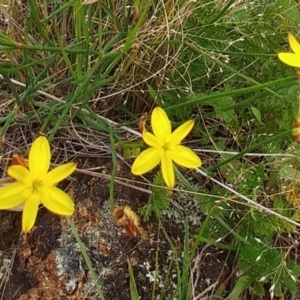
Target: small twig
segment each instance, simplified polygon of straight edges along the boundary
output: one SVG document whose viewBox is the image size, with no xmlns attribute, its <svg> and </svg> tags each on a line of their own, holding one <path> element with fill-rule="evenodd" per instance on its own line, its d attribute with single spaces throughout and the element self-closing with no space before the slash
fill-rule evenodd
<svg viewBox="0 0 300 300">
<path fill-rule="evenodd" d="M 146 193 L 150 194 L 152 193 L 150 190 L 142 188 L 132 184 L 128 183 L 129 182 L 135 183 L 135 181 L 134 180 L 126 179 L 119 177 L 115 177 L 115 178 L 114 182 L 140 191 Z M 111 175 L 101 173 L 97 172 L 90 171 L 81 169 L 76 169 L 76 172 L 94 177 L 99 178 L 103 178 L 109 180 L 111 179 Z M 147 185 L 149 185 L 148 182 Z M 141 184 L 143 184 L 142 182 Z M 139 183 L 140 185 L 140 182 Z"/>
<path fill-rule="evenodd" d="M 11 183 L 15 181 L 15 179 L 11 177 L 3 177 L 5 178 L 0 178 L 0 187 L 1 187 L 9 183 Z"/>
<path fill-rule="evenodd" d="M 200 274 L 199 270 L 202 258 L 202 256 L 205 250 L 211 246 L 211 244 L 205 244 L 205 246 L 204 246 L 199 254 L 197 254 L 196 258 L 194 260 L 193 269 L 192 267 L 191 274 L 191 280 L 193 287 L 196 286 L 197 286 L 200 276 Z M 196 278 L 197 279 L 193 280 L 193 274 L 196 273 Z M 194 292 L 194 288 L 193 291 L 193 297 L 195 297 Z"/>
<path fill-rule="evenodd" d="M 201 296 L 202 297 L 207 293 L 212 290 L 217 286 L 218 282 L 216 282 L 214 283 L 208 287 L 202 292 L 192 299 L 195 300 L 200 300 Z M 201 300 L 204 300 L 209 298 L 207 297 L 203 298 Z"/>
<path fill-rule="evenodd" d="M 5 275 L 4 273 L 2 279 L 0 283 L 0 290 L 2 290 L 2 293 L 1 300 L 3 299 L 5 288 L 9 279 L 9 277 L 11 273 L 12 267 L 14 263 L 17 251 L 17 249 L 14 249 L 12 255 L 11 260 L 10 258 L 10 263 L 9 268 L 5 269 Z"/>
</svg>

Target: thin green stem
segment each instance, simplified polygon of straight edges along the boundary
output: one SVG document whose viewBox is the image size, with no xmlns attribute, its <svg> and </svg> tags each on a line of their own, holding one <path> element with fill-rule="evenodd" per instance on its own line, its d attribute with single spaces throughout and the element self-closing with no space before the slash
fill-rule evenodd
<svg viewBox="0 0 300 300">
<path fill-rule="evenodd" d="M 10 125 L 13 120 L 14 117 L 17 112 L 18 108 L 16 108 L 12 110 L 8 115 L 4 125 L 0 129 L 0 137 L 4 136 L 5 132 L 6 132 Z"/>
<path fill-rule="evenodd" d="M 38 31 L 41 36 L 48 44 L 52 46 L 54 45 L 52 41 L 48 38 L 47 34 L 46 34 L 39 16 L 40 16 L 38 10 L 37 12 L 38 6 L 37 7 L 36 2 L 33 0 L 28 0 L 28 1 L 30 8 L 31 16 L 31 20 L 34 20 L 35 24 L 34 24 L 37 28 Z"/>
<path fill-rule="evenodd" d="M 91 274 L 93 281 L 95 285 L 96 290 L 101 300 L 105 300 L 105 298 L 102 289 L 100 285 L 97 277 L 93 268 L 92 263 L 87 253 L 86 248 L 79 235 L 74 223 L 71 218 L 67 218 L 68 224 L 69 224 L 71 228 L 75 238 L 78 244 L 79 244 L 80 250 L 82 254 L 88 268 Z"/>
<path fill-rule="evenodd" d="M 117 159 L 115 147 L 115 142 L 114 137 L 113 130 L 110 126 L 109 128 L 110 132 L 109 131 L 110 139 L 110 146 L 112 158 L 112 167 L 110 183 L 109 193 L 109 197 L 110 205 L 111 209 L 113 209 L 115 205 L 114 196 L 115 179 L 117 171 Z"/>
</svg>

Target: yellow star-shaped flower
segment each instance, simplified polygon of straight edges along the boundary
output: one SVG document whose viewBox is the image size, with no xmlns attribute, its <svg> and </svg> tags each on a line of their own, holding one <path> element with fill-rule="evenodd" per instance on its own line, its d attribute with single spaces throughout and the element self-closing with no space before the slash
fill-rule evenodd
<svg viewBox="0 0 300 300">
<path fill-rule="evenodd" d="M 58 214 L 68 216 L 73 214 L 74 210 L 74 203 L 66 193 L 55 186 L 58 182 L 69 176 L 76 168 L 76 163 L 69 163 L 59 166 L 48 172 L 51 158 L 50 147 L 48 141 L 44 136 L 40 136 L 32 144 L 29 154 L 28 168 L 22 165 L 14 165 L 8 168 L 8 174 L 17 180 L 17 182 L 12 183 L 0 189 L 0 209 L 11 209 L 19 205 L 24 204 L 22 220 L 22 228 L 25 233 L 29 232 L 35 223 L 39 205 L 42 204 L 51 211 Z"/>
<path fill-rule="evenodd" d="M 167 115 L 163 109 L 157 106 L 153 111 L 151 117 L 151 122 L 153 134 L 145 130 L 143 133 L 143 140 L 150 148 L 146 149 L 137 157 L 132 166 L 132 173 L 135 175 L 140 175 L 145 173 L 156 167 L 161 162 L 162 173 L 165 183 L 169 188 L 173 188 L 175 184 L 175 180 L 173 162 L 181 166 L 189 168 L 201 167 L 201 160 L 192 150 L 187 147 L 180 145 L 182 141 L 188 134 L 194 126 L 194 120 L 190 120 L 181 125 L 172 134 L 171 129 L 171 123 Z"/>
<path fill-rule="evenodd" d="M 294 36 L 290 33 L 289 32 L 288 37 L 289 44 L 294 53 L 286 53 L 284 52 L 278 53 L 278 58 L 284 63 L 290 66 L 300 68 L 300 45 Z"/>
</svg>

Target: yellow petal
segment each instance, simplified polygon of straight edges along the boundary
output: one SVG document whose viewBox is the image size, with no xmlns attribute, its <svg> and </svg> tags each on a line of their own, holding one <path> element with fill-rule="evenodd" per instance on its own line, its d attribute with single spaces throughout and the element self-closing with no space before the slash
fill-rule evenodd
<svg viewBox="0 0 300 300">
<path fill-rule="evenodd" d="M 163 154 L 164 150 L 161 148 L 152 147 L 145 150 L 137 157 L 132 166 L 131 172 L 135 175 L 140 175 L 146 173 L 157 166 L 159 163 Z"/>
<path fill-rule="evenodd" d="M 151 117 L 151 123 L 153 132 L 155 136 L 159 139 L 165 140 L 167 137 L 171 135 L 171 124 L 169 119 L 167 115 L 163 109 L 159 107 L 156 107 L 153 111 Z"/>
<path fill-rule="evenodd" d="M 278 53 L 278 58 L 284 63 L 290 66 L 300 68 L 300 52 L 299 54 L 289 53 Z"/>
<path fill-rule="evenodd" d="M 290 46 L 294 53 L 298 55 L 299 58 L 300 54 L 300 45 L 294 36 L 290 33 L 288 34 L 288 38 Z"/>
<path fill-rule="evenodd" d="M 143 139 L 146 144 L 151 147 L 161 147 L 163 146 L 163 142 L 155 136 L 149 132 L 145 131 L 143 133 Z"/>
<path fill-rule="evenodd" d="M 46 137 L 42 136 L 39 136 L 33 143 L 30 150 L 29 155 L 29 168 L 31 173 L 36 177 L 38 177 L 46 174 L 48 171 L 50 164 L 50 162 L 51 156 L 49 143 Z"/>
<path fill-rule="evenodd" d="M 201 159 L 190 149 L 186 147 L 181 145 L 176 145 L 178 146 L 173 147 L 171 152 L 171 156 L 174 162 L 181 166 L 189 168 L 196 168 L 201 166 Z"/>
<path fill-rule="evenodd" d="M 41 190 L 41 194 L 43 195 L 41 198 L 41 203 L 49 210 L 54 213 L 61 215 L 69 216 L 73 214 L 74 210 L 74 204 L 72 200 L 68 194 L 56 187 L 43 187 Z"/>
<path fill-rule="evenodd" d="M 161 162 L 162 173 L 164 180 L 166 184 L 169 188 L 173 188 L 175 184 L 174 169 L 169 150 L 163 154 Z"/>
<path fill-rule="evenodd" d="M 21 204 L 25 201 L 25 198 L 23 194 L 25 187 L 23 183 L 18 182 L 14 182 L 5 186 L 0 189 L 0 209 L 10 209 L 15 207 Z"/>
<path fill-rule="evenodd" d="M 46 175 L 43 179 L 43 181 L 45 184 L 50 186 L 53 185 L 66 178 L 74 172 L 77 164 L 72 162 L 73 163 L 70 163 L 64 164 L 55 168 L 46 174 Z"/>
<path fill-rule="evenodd" d="M 183 139 L 187 136 L 193 127 L 194 125 L 194 120 L 190 120 L 181 125 L 175 130 L 174 131 L 171 136 L 171 143 L 176 145 L 181 143 Z"/>
<path fill-rule="evenodd" d="M 23 232 L 27 233 L 28 232 L 31 230 L 35 222 L 37 216 L 38 208 L 38 207 L 40 203 L 39 198 L 37 194 L 32 194 L 26 201 L 24 206 L 22 218 L 22 228 Z"/>
<path fill-rule="evenodd" d="M 14 165 L 9 167 L 7 173 L 12 177 L 21 182 L 24 182 L 29 176 L 30 178 L 30 173 L 28 169 L 23 166 L 19 165 Z"/>
</svg>

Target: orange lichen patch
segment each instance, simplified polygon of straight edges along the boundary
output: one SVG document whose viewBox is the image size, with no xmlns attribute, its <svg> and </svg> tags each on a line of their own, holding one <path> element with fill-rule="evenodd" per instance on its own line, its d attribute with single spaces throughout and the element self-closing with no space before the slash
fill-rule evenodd
<svg viewBox="0 0 300 300">
<path fill-rule="evenodd" d="M 139 264 L 140 260 L 138 257 L 132 257 L 128 259 L 128 261 L 131 265 L 132 266 L 137 266 Z"/>
<path fill-rule="evenodd" d="M 94 177 L 93 177 L 88 181 L 88 185 L 91 186 L 93 186 L 98 180 L 98 178 Z"/>
<path fill-rule="evenodd" d="M 100 240 L 99 238 L 98 245 L 99 253 L 101 253 L 101 254 L 106 256 L 109 255 L 109 250 L 108 246 L 100 241 Z"/>
<path fill-rule="evenodd" d="M 89 199 L 87 199 L 77 204 L 76 209 L 76 211 L 73 217 L 73 219 L 74 223 L 77 229 L 78 228 L 84 237 L 88 231 L 88 230 L 92 230 L 92 228 L 96 228 L 97 226 L 101 226 L 103 222 L 99 212 L 95 211 L 94 212 L 92 208 L 93 206 L 93 202 Z"/>
<path fill-rule="evenodd" d="M 12 158 L 12 165 L 19 165 L 23 166 L 28 169 L 29 167 L 28 163 L 25 158 L 20 155 L 16 154 L 14 154 Z"/>
<path fill-rule="evenodd" d="M 294 208 L 299 207 L 300 205 L 300 188 L 296 186 L 296 185 L 292 183 L 288 183 L 287 185 L 286 183 L 285 199 L 290 203 L 291 203 Z"/>
<path fill-rule="evenodd" d="M 136 237 L 138 233 L 141 235 L 142 239 L 147 240 L 148 236 L 146 232 L 142 227 L 140 224 L 140 220 L 136 213 L 128 206 L 126 205 L 127 206 L 122 206 L 116 207 L 113 211 L 113 217 L 115 225 L 118 226 L 123 227 L 126 234 L 131 237 Z"/>
<path fill-rule="evenodd" d="M 34 277 L 37 282 L 37 285 L 18 297 L 18 300 L 41 299 L 60 299 L 62 295 L 67 299 L 83 299 L 86 295 L 86 291 L 84 291 L 84 283 L 85 279 L 81 276 L 78 276 L 74 289 L 68 288 L 69 279 L 62 276 L 58 276 L 57 271 L 57 264 L 55 254 L 52 252 L 47 256 L 45 260 L 41 261 L 36 258 L 32 258 L 33 261 L 28 260 L 28 269 L 30 269 Z M 31 266 L 34 261 L 35 264 Z"/>
</svg>

